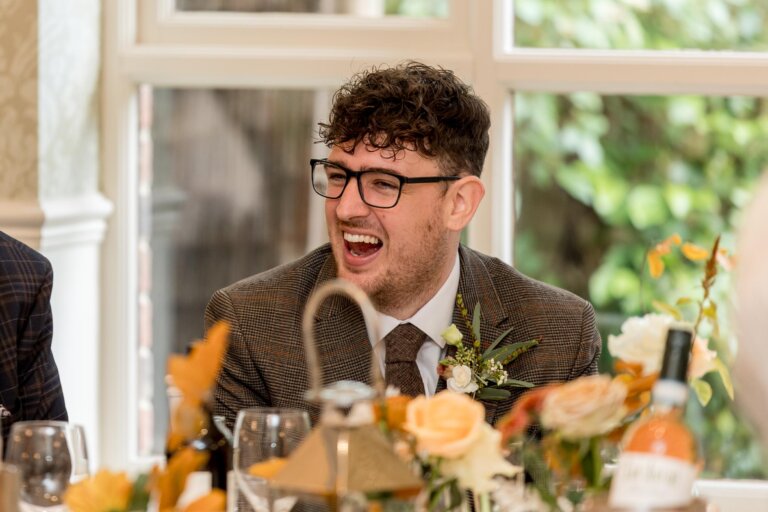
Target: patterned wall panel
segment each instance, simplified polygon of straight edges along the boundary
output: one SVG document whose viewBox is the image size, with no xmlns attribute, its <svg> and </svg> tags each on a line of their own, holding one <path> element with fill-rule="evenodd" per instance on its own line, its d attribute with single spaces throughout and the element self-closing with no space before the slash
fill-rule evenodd
<svg viewBox="0 0 768 512">
<path fill-rule="evenodd" d="M 36 198 L 38 194 L 37 87 L 37 20 L 38 2 L 27 0 L 1 0 L 0 5 L 0 199 L 27 200 Z"/>
</svg>

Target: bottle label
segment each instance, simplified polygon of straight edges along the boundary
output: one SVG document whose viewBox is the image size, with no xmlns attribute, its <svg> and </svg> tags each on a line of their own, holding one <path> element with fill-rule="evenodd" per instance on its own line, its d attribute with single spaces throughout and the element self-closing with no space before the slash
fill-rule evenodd
<svg viewBox="0 0 768 512">
<path fill-rule="evenodd" d="M 610 506 L 618 508 L 643 508 L 641 509 L 686 506 L 692 501 L 692 490 L 697 471 L 694 465 L 679 459 L 646 453 L 624 452 L 619 458 L 616 471 L 612 483 L 610 493 Z"/>
</svg>

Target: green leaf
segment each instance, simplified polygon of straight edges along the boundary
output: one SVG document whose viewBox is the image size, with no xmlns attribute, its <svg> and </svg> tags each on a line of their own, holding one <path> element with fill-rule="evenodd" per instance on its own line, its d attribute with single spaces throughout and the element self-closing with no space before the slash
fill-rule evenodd
<svg viewBox="0 0 768 512">
<path fill-rule="evenodd" d="M 533 340 L 526 342 L 518 342 L 493 350 L 484 358 L 485 360 L 492 359 L 496 359 L 497 361 L 508 362 L 515 358 L 532 347 L 538 345 L 539 341 L 537 340 Z"/>
<path fill-rule="evenodd" d="M 475 397 L 479 399 L 492 400 L 503 400 L 510 397 L 511 395 L 510 391 L 502 389 L 486 387 L 481 389 L 477 391 Z"/>
<path fill-rule="evenodd" d="M 133 486 L 130 500 L 128 504 L 127 510 L 146 510 L 149 502 L 149 494 L 147 490 L 147 486 L 149 478 L 149 475 L 145 474 L 140 474 L 136 479 Z"/>
<path fill-rule="evenodd" d="M 675 307 L 666 303 L 659 301 L 653 300 L 652 304 L 654 308 L 673 317 L 677 320 L 682 320 L 683 317 L 680 311 Z"/>
<path fill-rule="evenodd" d="M 632 189 L 627 199 L 627 211 L 632 225 L 636 228 L 642 230 L 655 226 L 660 226 L 667 222 L 669 218 L 668 208 L 660 191 L 657 187 L 650 185 L 639 185 Z"/>
<path fill-rule="evenodd" d="M 474 308 L 472 324 L 473 336 L 475 341 L 479 341 L 481 339 L 480 335 L 480 331 L 481 311 L 480 303 L 478 302 Z"/>
<path fill-rule="evenodd" d="M 498 384 L 498 386 L 509 387 L 519 387 L 530 388 L 534 387 L 534 384 L 529 382 L 513 379 L 508 379 L 502 383 Z"/>
<path fill-rule="evenodd" d="M 683 306 L 688 304 L 692 302 L 692 299 L 688 297 L 681 297 L 676 301 L 675 305 L 678 306 Z"/>
<path fill-rule="evenodd" d="M 732 381 L 729 370 L 722 360 L 718 356 L 713 362 L 714 365 L 720 376 L 723 385 L 730 399 L 733 400 L 734 398 L 734 390 Z"/>
<path fill-rule="evenodd" d="M 690 384 L 694 391 L 697 396 L 699 402 L 702 406 L 706 406 L 709 402 L 712 396 L 712 389 L 710 385 L 705 381 L 701 379 L 694 379 Z"/>
<path fill-rule="evenodd" d="M 487 359 L 488 354 L 511 332 L 515 326 L 511 327 L 496 338 L 496 340 L 486 349 L 482 355 L 483 359 Z"/>
</svg>

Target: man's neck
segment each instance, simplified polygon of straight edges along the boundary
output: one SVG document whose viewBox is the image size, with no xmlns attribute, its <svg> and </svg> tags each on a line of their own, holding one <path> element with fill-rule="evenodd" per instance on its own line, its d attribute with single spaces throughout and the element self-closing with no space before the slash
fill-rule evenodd
<svg viewBox="0 0 768 512">
<path fill-rule="evenodd" d="M 453 259 L 449 258 L 446 265 L 444 265 L 440 272 L 439 279 L 435 280 L 433 285 L 414 292 L 412 296 L 412 300 L 404 301 L 398 301 L 401 303 L 383 306 L 376 303 L 376 308 L 379 312 L 399 320 L 405 320 L 412 317 L 441 291 L 441 288 L 446 285 L 446 282 L 454 269 L 454 265 L 458 265 L 458 248 Z M 456 279 L 458 282 L 458 274 Z"/>
</svg>

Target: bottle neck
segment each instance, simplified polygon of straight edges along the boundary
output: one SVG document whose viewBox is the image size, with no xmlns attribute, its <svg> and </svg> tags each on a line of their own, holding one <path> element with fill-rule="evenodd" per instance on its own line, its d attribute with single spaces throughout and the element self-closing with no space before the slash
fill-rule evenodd
<svg viewBox="0 0 768 512">
<path fill-rule="evenodd" d="M 660 379 L 654 385 L 652 391 L 652 403 L 654 408 L 663 410 L 677 408 L 683 408 L 688 398 L 688 387 L 686 383 L 675 380 L 665 379 Z"/>
</svg>

